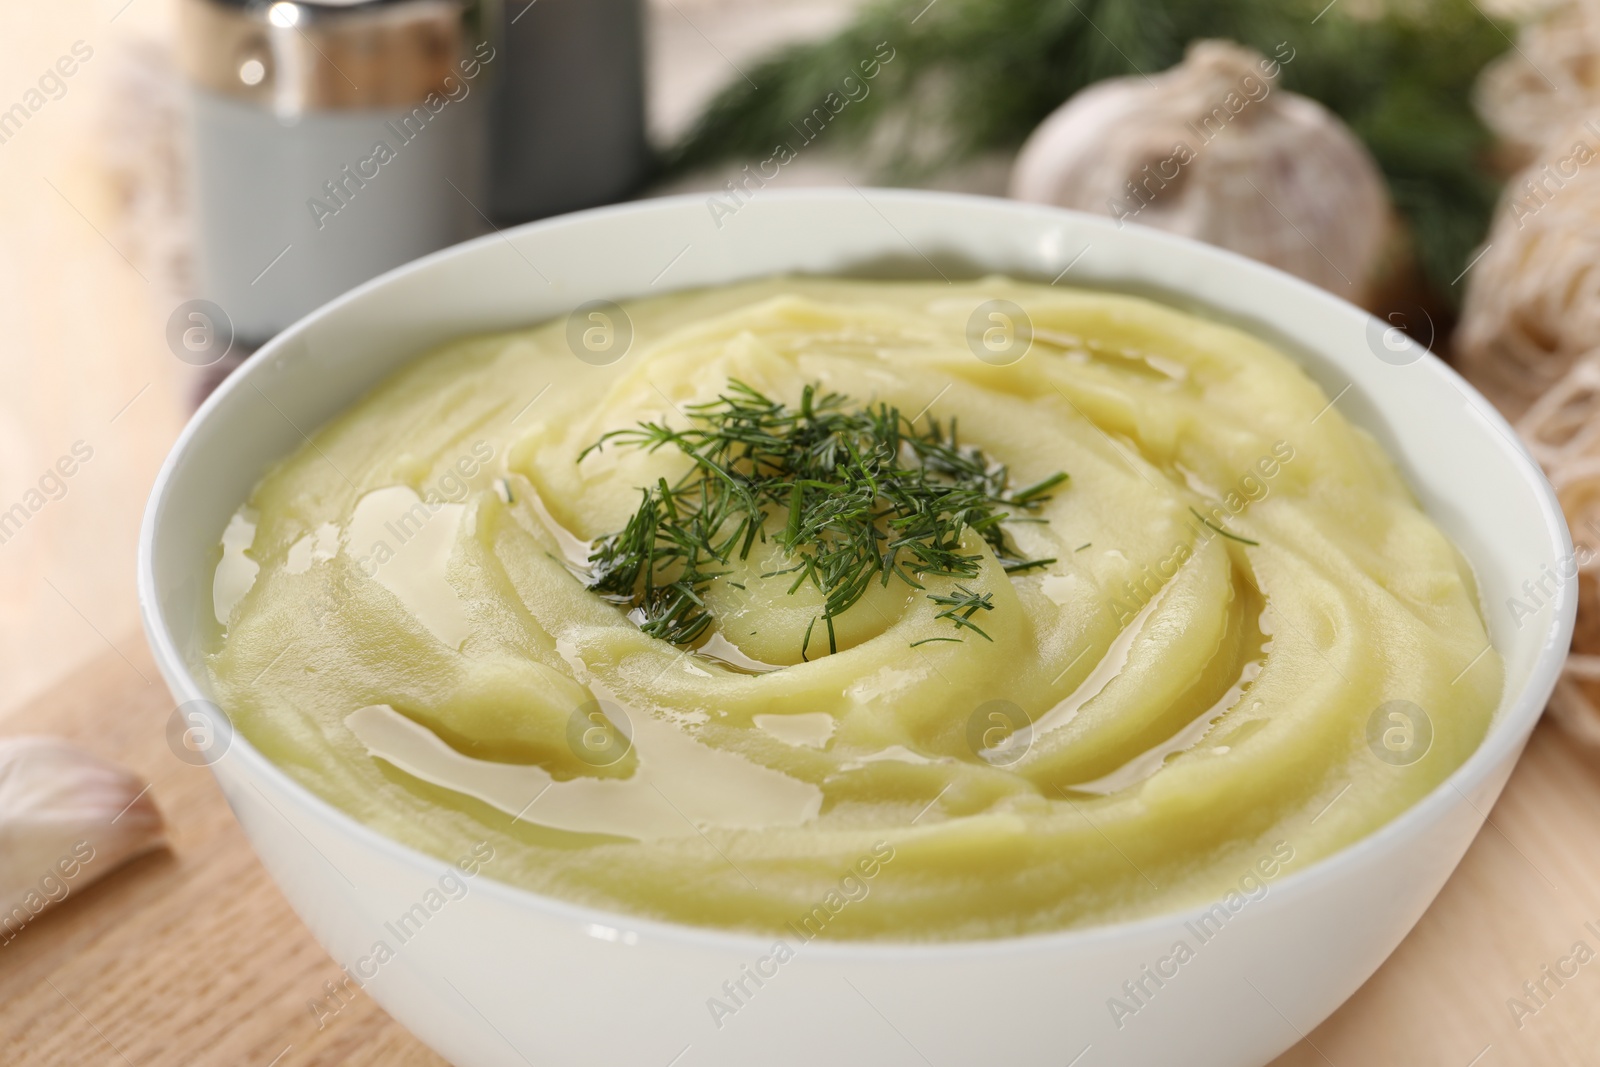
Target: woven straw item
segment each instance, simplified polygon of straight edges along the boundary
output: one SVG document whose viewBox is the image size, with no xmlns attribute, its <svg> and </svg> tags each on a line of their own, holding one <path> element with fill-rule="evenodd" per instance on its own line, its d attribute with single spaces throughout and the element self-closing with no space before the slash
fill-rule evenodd
<svg viewBox="0 0 1600 1067">
<path fill-rule="evenodd" d="M 1511 418 L 1519 418 L 1600 341 L 1600 118 L 1600 114 L 1571 126 L 1541 153 L 1540 159 L 1513 178 L 1503 195 L 1487 242 L 1469 271 L 1463 314 L 1454 347 L 1458 368 Z"/>
<path fill-rule="evenodd" d="M 1530 162 L 1576 117 L 1600 109 L 1600 0 L 1572 0 L 1554 6 L 1521 29 L 1516 47 L 1485 68 L 1477 83 L 1474 100 L 1477 111 L 1497 137 L 1505 163 L 1518 168 Z"/>
<path fill-rule="evenodd" d="M 1578 582 L 1578 611 L 1571 651 L 1549 706 L 1557 721 L 1578 739 L 1600 747 L 1600 353 L 1599 349 L 1573 365 L 1569 372 L 1530 408 L 1517 425 L 1519 433 L 1550 479 L 1569 523 L 1574 543 L 1574 558 L 1557 567 L 1557 579 Z"/>
</svg>

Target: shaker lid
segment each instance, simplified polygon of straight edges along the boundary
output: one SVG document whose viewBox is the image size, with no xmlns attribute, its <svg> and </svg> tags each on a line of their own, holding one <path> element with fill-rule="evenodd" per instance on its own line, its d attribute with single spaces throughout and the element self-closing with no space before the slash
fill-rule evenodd
<svg viewBox="0 0 1600 1067">
<path fill-rule="evenodd" d="M 180 59 L 187 76 L 202 88 L 290 115 L 310 111 L 390 108 L 420 103 L 432 92 L 448 92 L 447 78 L 461 78 L 456 66 L 466 49 L 470 16 L 477 12 L 475 0 L 180 0 Z"/>
</svg>

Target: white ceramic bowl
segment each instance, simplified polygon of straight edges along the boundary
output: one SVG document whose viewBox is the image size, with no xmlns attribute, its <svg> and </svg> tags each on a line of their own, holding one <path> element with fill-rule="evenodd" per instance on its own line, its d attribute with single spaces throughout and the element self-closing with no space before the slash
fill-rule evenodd
<svg viewBox="0 0 1600 1067">
<path fill-rule="evenodd" d="M 718 1025 L 706 1003 L 771 951 L 772 939 L 640 920 L 542 897 L 479 877 L 403 944 L 387 926 L 421 900 L 449 866 L 375 833 L 308 793 L 238 737 L 212 768 L 263 863 L 320 942 L 390 1014 L 458 1067 L 541 1065 L 938 1065 L 1264 1064 L 1325 1018 L 1381 964 L 1432 901 L 1485 819 L 1550 693 L 1569 641 L 1576 601 L 1571 583 L 1518 626 L 1506 600 L 1572 552 L 1565 524 L 1548 484 L 1496 412 L 1441 362 L 1414 349 L 1353 306 L 1278 271 L 1199 243 L 1076 213 L 997 200 L 910 192 L 762 191 L 719 224 L 699 197 L 651 201 L 552 219 L 459 245 L 391 272 L 309 315 L 257 353 L 203 405 L 179 440 L 155 484 L 142 533 L 138 575 L 144 622 L 160 668 L 179 704 L 205 696 L 198 635 L 210 611 L 211 565 L 225 522 L 267 468 L 390 372 L 429 347 L 466 333 L 519 327 L 570 312 L 578 304 L 789 272 L 907 274 L 999 272 L 1084 283 L 1160 292 L 1278 340 L 1398 462 L 1425 507 L 1476 567 L 1493 641 L 1506 661 L 1505 698 L 1485 743 L 1449 780 L 1379 833 L 1275 883 L 1170 978 L 1118 1027 L 1107 1001 L 1167 953 L 1199 911 L 1074 932 L 955 944 L 808 943 Z M 379 966 L 372 957 L 380 940 L 394 955 Z"/>
</svg>

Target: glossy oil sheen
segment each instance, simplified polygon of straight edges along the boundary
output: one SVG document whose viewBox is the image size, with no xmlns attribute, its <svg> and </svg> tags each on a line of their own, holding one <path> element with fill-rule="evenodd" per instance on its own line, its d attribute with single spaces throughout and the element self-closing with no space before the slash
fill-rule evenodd
<svg viewBox="0 0 1600 1067">
<path fill-rule="evenodd" d="M 578 902 L 693 924 L 779 932 L 805 917 L 865 856 L 879 859 L 869 896 L 832 914 L 825 937 L 982 938 L 1070 927 L 1164 911 L 1222 893 L 1265 854 L 1299 867 L 1371 832 L 1441 782 L 1481 741 L 1501 693 L 1501 663 L 1486 641 L 1471 569 L 1416 504 L 1384 454 L 1286 357 L 1251 336 L 1139 299 L 994 279 L 954 285 L 777 280 L 628 304 L 635 340 L 625 360 L 600 368 L 573 359 L 564 323 L 458 342 L 403 369 L 278 468 L 242 504 L 255 532 L 242 557 L 235 524 L 216 602 L 228 617 L 208 659 L 219 700 L 252 743 L 319 795 L 386 833 L 446 859 L 485 839 L 497 848 L 497 878 Z M 1019 485 L 1065 469 L 1072 477 L 1031 523 L 1010 527 L 1023 554 L 1057 562 L 1010 578 L 989 559 L 980 580 L 997 605 L 981 621 L 992 640 L 912 644 L 950 633 L 922 592 L 897 583 L 875 589 L 840 622 L 840 652 L 803 663 L 799 647 L 820 598 L 761 577 L 780 561 L 764 547 L 707 596 L 720 625 L 715 646 L 690 654 L 644 636 L 620 609 L 586 592 L 572 574 L 572 546 L 621 526 L 641 486 L 682 472 L 681 456 L 610 449 L 579 464 L 576 455 L 602 433 L 712 399 L 732 376 L 792 403 L 807 383 L 959 422 L 963 438 L 1010 467 Z M 972 310 L 990 298 L 1021 304 L 1036 328 L 1027 356 L 1003 367 L 977 360 L 967 340 Z M 1396 699 L 1427 709 L 1433 741 L 1414 763 L 1380 760 L 1367 741 L 1373 712 Z M 631 740 L 616 761 L 596 763 L 581 742 L 594 708 Z M 992 732 L 997 700 L 1034 724 L 1016 736 Z M 260 569 L 239 595 L 243 557 Z M 774 730 L 775 715 L 807 726 Z"/>
</svg>

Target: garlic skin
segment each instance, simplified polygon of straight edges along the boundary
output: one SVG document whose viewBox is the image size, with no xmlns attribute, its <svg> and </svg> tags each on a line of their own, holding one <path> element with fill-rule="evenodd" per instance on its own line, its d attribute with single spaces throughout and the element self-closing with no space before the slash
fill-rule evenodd
<svg viewBox="0 0 1600 1067">
<path fill-rule="evenodd" d="M 47 737 L 0 738 L 0 945 L 9 942 L 40 912 L 106 875 L 130 859 L 164 844 L 162 818 L 141 778 L 64 740 Z"/>
<path fill-rule="evenodd" d="M 1592 0 L 1567 0 L 1540 14 L 1520 30 L 1517 46 L 1484 68 L 1474 88 L 1474 106 L 1483 120 L 1499 140 L 1505 160 L 1512 167 L 1524 167 L 1577 118 L 1600 109 L 1600 6 Z"/>
<path fill-rule="evenodd" d="M 1557 136 L 1532 164 L 1508 182 L 1482 252 L 1467 274 L 1462 316 L 1453 344 L 1457 368 L 1511 419 L 1516 419 L 1565 376 L 1582 357 L 1600 343 L 1600 120 L 1589 118 Z"/>
<path fill-rule="evenodd" d="M 1384 178 L 1363 145 L 1335 115 L 1309 99 L 1274 87 L 1281 64 L 1233 42 L 1211 40 L 1192 43 L 1182 63 L 1156 76 L 1109 79 L 1082 90 L 1045 119 L 1024 144 L 1011 176 L 1010 195 L 1017 199 L 1085 210 L 1206 241 L 1283 269 L 1357 303 L 1372 305 L 1397 232 Z"/>
</svg>

